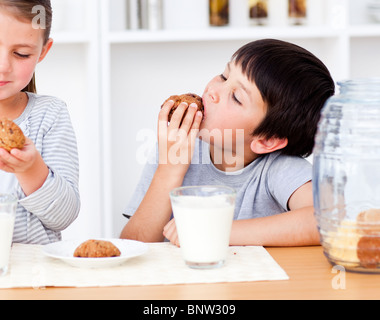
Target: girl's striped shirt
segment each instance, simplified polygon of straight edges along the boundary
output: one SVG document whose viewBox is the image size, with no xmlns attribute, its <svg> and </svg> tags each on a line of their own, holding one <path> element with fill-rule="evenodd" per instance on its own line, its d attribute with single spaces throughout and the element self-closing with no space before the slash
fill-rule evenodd
<svg viewBox="0 0 380 320">
<path fill-rule="evenodd" d="M 15 179 L 15 191 L 19 199 L 19 204 L 17 210 L 13 241 L 17 243 L 38 244 L 46 244 L 61 240 L 61 231 L 65 229 L 77 218 L 80 208 L 80 199 L 78 187 L 79 173 L 79 165 L 76 139 L 66 104 L 57 98 L 28 93 L 29 101 L 23 113 L 15 122 L 24 130 L 24 134 L 32 140 L 49 169 L 49 175 L 43 186 L 27 198 Z"/>
</svg>

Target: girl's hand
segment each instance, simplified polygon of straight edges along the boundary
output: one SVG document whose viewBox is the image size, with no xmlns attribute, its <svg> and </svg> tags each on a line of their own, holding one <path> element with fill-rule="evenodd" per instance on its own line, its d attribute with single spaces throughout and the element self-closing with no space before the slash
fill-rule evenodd
<svg viewBox="0 0 380 320">
<path fill-rule="evenodd" d="M 163 235 L 166 236 L 164 237 L 170 241 L 170 242 L 178 247 L 180 247 L 177 230 L 176 228 L 175 219 L 172 219 L 164 228 Z"/>
<path fill-rule="evenodd" d="M 26 138 L 26 142 L 24 147 L 22 150 L 14 149 L 9 152 L 3 149 L 0 149 L 0 169 L 7 172 L 16 174 L 17 173 L 22 173 L 28 171 L 33 165 L 35 161 L 39 154 L 34 145 L 32 141 L 28 138 Z"/>
<path fill-rule="evenodd" d="M 49 170 L 32 141 L 28 138 L 26 138 L 26 142 L 24 147 L 22 150 L 14 149 L 9 152 L 3 149 L 0 149 L 0 170 L 15 174 L 16 178 L 18 179 L 19 183 L 25 194 L 27 196 L 38 190 L 44 183 L 49 173 Z"/>
<path fill-rule="evenodd" d="M 171 173 L 183 176 L 185 175 L 191 162 L 194 150 L 195 142 L 197 136 L 199 132 L 199 128 L 203 117 L 201 112 L 197 112 L 197 108 L 196 104 L 192 104 L 189 106 L 185 103 L 181 103 L 176 110 L 173 115 L 170 123 L 168 125 L 168 116 L 170 111 L 174 104 L 174 101 L 167 101 L 161 110 L 159 115 L 158 132 L 159 154 L 159 166 L 170 170 Z M 187 109 L 188 111 L 185 117 L 182 117 Z"/>
</svg>

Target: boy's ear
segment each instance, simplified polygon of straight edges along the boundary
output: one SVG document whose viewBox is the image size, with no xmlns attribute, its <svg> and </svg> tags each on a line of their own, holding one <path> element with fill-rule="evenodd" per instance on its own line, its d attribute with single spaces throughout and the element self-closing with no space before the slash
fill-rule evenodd
<svg viewBox="0 0 380 320">
<path fill-rule="evenodd" d="M 50 38 L 46 44 L 44 46 L 42 50 L 41 54 L 39 58 L 38 63 L 42 61 L 46 56 L 50 50 L 53 44 L 53 39 Z"/>
<path fill-rule="evenodd" d="M 254 137 L 251 143 L 251 149 L 254 153 L 259 154 L 266 154 L 271 153 L 275 151 L 280 150 L 286 147 L 288 143 L 288 139 L 286 138 L 270 138 L 268 139 L 260 137 Z"/>
</svg>

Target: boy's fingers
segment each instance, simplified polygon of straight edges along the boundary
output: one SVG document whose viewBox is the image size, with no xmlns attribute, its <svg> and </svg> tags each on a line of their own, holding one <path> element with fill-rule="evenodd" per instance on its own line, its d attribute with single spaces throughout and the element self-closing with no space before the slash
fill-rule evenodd
<svg viewBox="0 0 380 320">
<path fill-rule="evenodd" d="M 180 245 L 179 240 L 177 234 L 176 237 L 172 240 L 171 241 L 172 244 L 178 247 L 180 247 Z"/>
<path fill-rule="evenodd" d="M 196 104 L 194 103 L 192 104 L 191 104 L 187 110 L 187 113 L 182 122 L 181 128 L 188 132 L 192 126 L 194 121 L 194 117 L 198 108 Z"/>
<path fill-rule="evenodd" d="M 175 222 L 175 219 L 172 219 L 166 224 L 163 231 L 163 235 L 173 244 L 177 246 L 179 246 L 179 242 L 177 230 Z"/>
<path fill-rule="evenodd" d="M 174 106 L 174 101 L 170 100 L 166 102 L 162 107 L 159 114 L 159 121 L 164 121 L 168 122 L 168 116 L 172 107 Z"/>
<path fill-rule="evenodd" d="M 203 113 L 201 111 L 197 111 L 195 117 L 193 124 L 193 129 L 199 129 L 202 121 L 203 119 Z"/>
<path fill-rule="evenodd" d="M 163 234 L 169 241 L 171 237 L 173 232 L 173 225 L 174 219 L 172 219 L 172 220 L 168 222 L 165 226 L 163 230 Z"/>
<path fill-rule="evenodd" d="M 176 128 L 180 127 L 180 125 L 182 121 L 184 115 L 189 106 L 188 105 L 186 102 L 182 102 L 177 108 L 174 112 L 171 119 L 170 124 L 171 126 Z"/>
<path fill-rule="evenodd" d="M 195 116 L 195 118 L 192 127 L 190 131 L 190 138 L 193 144 L 198 134 L 200 130 L 200 126 L 203 118 L 203 115 L 201 111 L 198 111 Z"/>
</svg>

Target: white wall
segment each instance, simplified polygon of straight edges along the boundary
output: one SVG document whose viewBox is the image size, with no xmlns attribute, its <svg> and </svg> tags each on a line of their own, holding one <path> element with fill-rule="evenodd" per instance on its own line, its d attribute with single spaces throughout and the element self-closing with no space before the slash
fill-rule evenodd
<svg viewBox="0 0 380 320">
<path fill-rule="evenodd" d="M 96 11 L 97 0 L 75 0 L 87 5 L 85 12 L 93 19 L 84 18 L 82 26 L 71 24 L 70 20 L 79 16 L 65 13 L 64 24 L 72 27 L 75 31 L 69 34 L 53 32 L 52 36 L 58 40 L 47 57 L 37 68 L 37 82 L 39 93 L 55 95 L 67 101 L 78 140 L 81 170 L 80 189 L 82 200 L 82 208 L 79 219 L 64 233 L 65 238 L 82 237 L 102 237 L 105 233 L 105 224 L 111 224 L 112 237 L 118 237 L 126 221 L 121 214 L 129 200 L 139 179 L 143 164 L 136 159 L 136 153 L 145 142 L 137 141 L 137 134 L 145 130 L 155 134 L 158 111 L 163 101 L 170 95 L 192 91 L 201 95 L 209 79 L 223 72 L 226 64 L 235 51 L 249 40 L 230 40 L 161 42 L 150 41 L 143 43 L 129 42 L 109 45 L 111 63 L 107 67 L 111 77 L 110 86 L 111 105 L 99 105 L 105 89 L 101 85 L 101 64 L 103 60 L 99 57 L 101 48 L 97 39 L 100 35 L 99 18 L 107 13 Z M 380 76 L 380 66 L 378 60 L 380 49 L 380 32 L 376 37 L 357 36 L 347 43 L 347 52 L 342 55 L 341 48 L 346 46 L 336 37 L 323 36 L 323 30 L 321 36 L 312 38 L 287 36 L 285 40 L 296 43 L 313 52 L 326 63 L 337 81 L 347 77 Z M 106 133 L 109 137 L 111 164 L 103 163 L 102 120 L 104 109 L 111 113 L 111 130 Z M 104 205 L 104 196 L 102 172 L 104 166 L 111 166 L 112 202 L 112 209 L 107 209 Z M 368 22 L 363 0 L 349 0 L 354 9 L 350 13 L 352 23 L 356 25 Z M 112 10 L 115 20 L 112 29 L 117 29 L 120 24 L 116 19 L 116 15 L 123 17 L 122 11 Z M 73 0 L 53 0 L 59 4 L 64 1 L 75 6 Z M 253 28 L 251 41 L 256 36 Z M 81 28 L 87 28 L 81 35 Z M 116 3 L 124 0 L 111 0 Z M 55 7 L 59 11 L 60 5 Z"/>
</svg>

